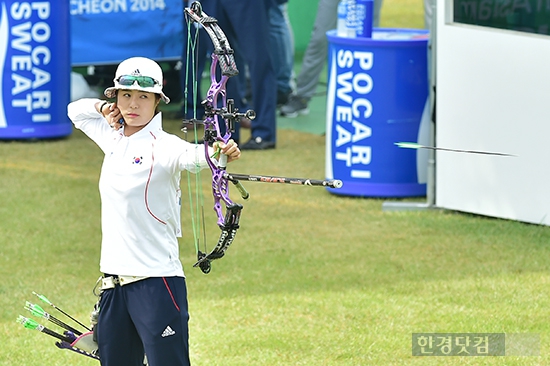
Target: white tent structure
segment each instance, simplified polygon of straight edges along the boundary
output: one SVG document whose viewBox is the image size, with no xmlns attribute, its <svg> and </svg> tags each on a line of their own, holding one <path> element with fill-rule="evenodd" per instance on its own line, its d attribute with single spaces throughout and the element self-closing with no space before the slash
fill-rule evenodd
<svg viewBox="0 0 550 366">
<path fill-rule="evenodd" d="M 435 86 L 435 127 L 432 137 L 436 147 L 486 151 L 512 154 L 516 157 L 491 156 L 440 151 L 434 152 L 432 179 L 428 187 L 428 203 L 422 207 L 435 207 L 550 226 L 550 69 L 548 65 L 550 58 L 550 38 L 548 30 L 550 22 L 550 1 L 530 1 L 508 2 L 508 8 L 494 6 L 488 7 L 485 0 L 437 0 L 432 35 L 433 51 L 432 55 L 433 79 Z M 522 26 L 510 27 L 518 30 L 503 29 L 502 21 L 516 20 L 522 18 Z M 385 208 L 394 209 L 399 206 L 388 203 Z"/>
</svg>

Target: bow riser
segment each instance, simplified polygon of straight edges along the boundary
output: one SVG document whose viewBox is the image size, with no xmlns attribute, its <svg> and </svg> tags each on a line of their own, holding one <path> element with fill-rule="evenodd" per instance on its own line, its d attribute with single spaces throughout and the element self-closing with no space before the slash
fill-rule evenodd
<svg viewBox="0 0 550 366">
<path fill-rule="evenodd" d="M 219 141 L 228 142 L 231 136 L 233 129 L 225 119 L 222 119 L 226 125 L 226 131 L 222 137 L 219 127 L 220 123 L 219 119 L 219 115 L 225 113 L 227 110 L 223 108 L 218 108 L 221 101 L 221 106 L 227 105 L 226 95 L 225 91 L 227 82 L 230 77 L 223 75 L 220 80 L 216 80 L 215 70 L 219 60 L 218 56 L 212 54 L 211 75 L 211 85 L 207 93 L 206 98 L 202 103 L 205 108 L 206 119 L 204 120 L 205 128 L 212 132 L 216 133 L 215 137 Z"/>
<path fill-rule="evenodd" d="M 212 172 L 212 191 L 214 199 L 214 209 L 218 218 L 217 223 L 220 227 L 224 225 L 224 217 L 222 211 L 221 200 L 228 206 L 233 204 L 229 196 L 227 180 L 224 177 L 225 164 L 216 164 L 209 154 L 208 144 L 212 144 L 217 141 L 221 141 L 226 144 L 231 138 L 231 126 L 222 118 L 226 126 L 226 131 L 222 137 L 219 127 L 219 115 L 220 111 L 225 112 L 225 109 L 217 109 L 220 97 L 222 105 L 226 105 L 225 87 L 228 77 L 224 75 L 218 83 L 214 76 L 218 57 L 212 54 L 212 83 L 207 94 L 207 99 L 203 102 L 206 112 L 206 118 L 204 122 L 205 134 L 205 154 L 207 158 L 207 162 Z"/>
</svg>

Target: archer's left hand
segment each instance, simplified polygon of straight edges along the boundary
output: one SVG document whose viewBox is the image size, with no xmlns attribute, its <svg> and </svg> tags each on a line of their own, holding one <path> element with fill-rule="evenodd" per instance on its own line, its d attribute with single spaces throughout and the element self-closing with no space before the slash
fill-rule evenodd
<svg viewBox="0 0 550 366">
<path fill-rule="evenodd" d="M 228 162 L 231 162 L 240 158 L 241 154 L 241 152 L 237 144 L 234 140 L 230 139 L 227 143 L 228 144 L 225 144 L 221 141 L 216 141 L 213 146 L 214 150 L 218 150 L 223 154 L 227 155 L 228 159 Z"/>
</svg>

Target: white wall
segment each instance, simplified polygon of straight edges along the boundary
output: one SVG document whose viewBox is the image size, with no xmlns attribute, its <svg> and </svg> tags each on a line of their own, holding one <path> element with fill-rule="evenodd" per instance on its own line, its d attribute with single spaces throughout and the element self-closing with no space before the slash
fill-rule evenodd
<svg viewBox="0 0 550 366">
<path fill-rule="evenodd" d="M 501 157 L 445 152 L 436 152 L 436 206 L 461 211 L 534 223 L 550 225 L 550 37 L 546 36 L 451 23 L 452 0 L 440 0 L 437 9 L 437 86 L 436 145 L 440 147 L 511 153 L 518 157 Z"/>
</svg>

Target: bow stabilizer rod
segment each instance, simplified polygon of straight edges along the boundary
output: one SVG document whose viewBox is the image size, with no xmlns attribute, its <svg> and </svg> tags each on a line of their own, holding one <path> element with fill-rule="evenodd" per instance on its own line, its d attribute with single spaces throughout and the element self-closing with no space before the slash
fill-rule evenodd
<svg viewBox="0 0 550 366">
<path fill-rule="evenodd" d="M 312 186 L 320 186 L 332 188 L 340 188 L 343 186 L 343 182 L 340 180 L 317 180 L 305 178 L 298 178 L 282 177 L 262 175 L 250 175 L 234 173 L 225 173 L 224 177 L 233 182 L 242 180 L 254 182 L 276 183 L 289 184 Z"/>
</svg>

